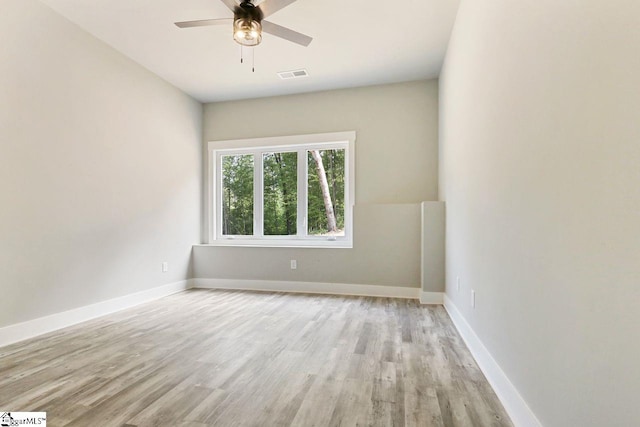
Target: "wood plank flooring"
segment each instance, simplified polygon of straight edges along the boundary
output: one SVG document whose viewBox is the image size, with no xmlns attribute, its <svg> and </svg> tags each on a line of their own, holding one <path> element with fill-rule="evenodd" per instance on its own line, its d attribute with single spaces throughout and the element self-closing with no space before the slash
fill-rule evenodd
<svg viewBox="0 0 640 427">
<path fill-rule="evenodd" d="M 233 426 L 512 426 L 510 420 L 441 306 L 421 306 L 417 301 L 385 298 L 327 296 L 234 291 L 190 290 L 89 322 L 0 349 L 0 409 L 16 411 L 47 411 L 48 426 L 180 426 L 184 427 Z"/>
</svg>

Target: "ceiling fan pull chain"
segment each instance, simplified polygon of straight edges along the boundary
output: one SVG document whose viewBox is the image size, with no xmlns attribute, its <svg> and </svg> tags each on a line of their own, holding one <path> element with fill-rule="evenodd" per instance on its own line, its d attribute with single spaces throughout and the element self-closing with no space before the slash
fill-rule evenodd
<svg viewBox="0 0 640 427">
<path fill-rule="evenodd" d="M 243 61 L 243 47 L 241 44 L 240 49 L 240 60 L 241 58 L 240 62 L 242 65 Z"/>
<path fill-rule="evenodd" d="M 252 72 L 256 73 L 255 72 L 255 48 L 252 48 Z"/>
</svg>

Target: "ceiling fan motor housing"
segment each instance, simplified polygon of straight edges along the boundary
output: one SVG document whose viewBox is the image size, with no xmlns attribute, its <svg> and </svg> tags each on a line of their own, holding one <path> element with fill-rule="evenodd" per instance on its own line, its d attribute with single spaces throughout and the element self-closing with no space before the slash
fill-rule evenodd
<svg viewBox="0 0 640 427">
<path fill-rule="evenodd" d="M 234 9 L 234 40 L 244 46 L 256 46 L 262 41 L 262 27 L 261 22 L 263 18 L 263 14 L 261 10 L 253 5 L 252 1 L 246 0 Z"/>
</svg>

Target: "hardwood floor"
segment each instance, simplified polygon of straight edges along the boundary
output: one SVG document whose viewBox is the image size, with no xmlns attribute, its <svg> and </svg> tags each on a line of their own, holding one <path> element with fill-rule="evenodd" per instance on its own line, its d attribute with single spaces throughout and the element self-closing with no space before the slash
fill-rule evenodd
<svg viewBox="0 0 640 427">
<path fill-rule="evenodd" d="M 48 426 L 180 426 L 184 427 L 231 426 L 509 426 L 513 425 L 441 306 L 422 306 L 416 301 L 385 298 L 348 297 L 232 291 L 190 290 L 115 314 L 0 349 L 0 409 L 18 411 L 47 411 Z"/>
</svg>

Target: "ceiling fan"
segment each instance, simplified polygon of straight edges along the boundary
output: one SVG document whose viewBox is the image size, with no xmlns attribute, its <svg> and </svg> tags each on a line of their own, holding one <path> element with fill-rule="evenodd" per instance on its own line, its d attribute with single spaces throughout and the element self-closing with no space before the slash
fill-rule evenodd
<svg viewBox="0 0 640 427">
<path fill-rule="evenodd" d="M 239 4 L 234 0 L 221 0 L 234 14 L 233 18 L 212 19 L 180 22 L 174 24 L 180 28 L 187 28 L 204 26 L 223 25 L 233 22 L 233 36 L 235 41 L 244 46 L 257 46 L 262 40 L 262 31 L 303 46 L 308 46 L 311 42 L 313 38 L 285 27 L 278 25 L 263 19 L 269 16 L 297 0 L 266 0 L 255 6 L 251 0 L 243 0 Z"/>
</svg>

